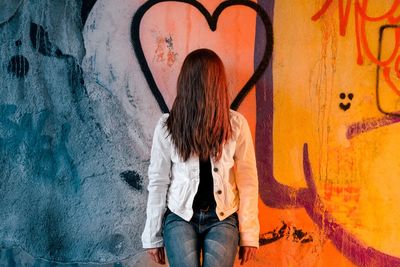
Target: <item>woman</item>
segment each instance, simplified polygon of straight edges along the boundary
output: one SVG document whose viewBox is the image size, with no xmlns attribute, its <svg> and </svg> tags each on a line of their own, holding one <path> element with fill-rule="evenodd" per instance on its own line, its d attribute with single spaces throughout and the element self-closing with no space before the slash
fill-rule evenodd
<svg viewBox="0 0 400 267">
<path fill-rule="evenodd" d="M 148 172 L 149 178 L 147 212 L 147 218 L 142 238 L 143 245 L 154 261 L 161 264 L 165 264 L 164 245 L 170 266 L 174 267 L 185 266 L 189 267 L 204 266 L 233 266 L 239 244 L 239 258 L 242 264 L 253 258 L 259 245 L 258 196 L 258 181 L 254 150 L 251 134 L 247 121 L 241 114 L 229 109 L 229 103 L 225 71 L 221 60 L 212 50 L 200 49 L 190 53 L 184 60 L 177 84 L 177 95 L 170 114 L 163 114 L 157 124 L 155 129 Z"/>
</svg>

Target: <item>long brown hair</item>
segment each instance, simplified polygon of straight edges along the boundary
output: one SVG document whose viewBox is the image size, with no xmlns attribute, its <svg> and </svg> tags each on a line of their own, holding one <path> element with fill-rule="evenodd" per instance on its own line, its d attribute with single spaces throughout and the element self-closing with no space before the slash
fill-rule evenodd
<svg viewBox="0 0 400 267">
<path fill-rule="evenodd" d="M 208 49 L 199 49 L 190 53 L 184 60 L 177 82 L 177 95 L 166 123 L 167 128 L 174 144 L 180 157 L 185 161 L 193 154 L 197 154 L 200 159 L 205 160 L 210 156 L 214 156 L 217 161 L 221 158 L 223 144 L 231 137 L 232 133 L 229 117 L 229 101 L 225 71 L 223 64 L 221 60 L 216 53 Z"/>
</svg>

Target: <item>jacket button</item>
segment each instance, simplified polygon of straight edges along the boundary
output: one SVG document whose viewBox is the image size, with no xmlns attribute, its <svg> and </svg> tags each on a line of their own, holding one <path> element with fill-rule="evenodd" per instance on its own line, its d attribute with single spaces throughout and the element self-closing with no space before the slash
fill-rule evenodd
<svg viewBox="0 0 400 267">
<path fill-rule="evenodd" d="M 220 212 L 220 216 L 224 216 L 224 213 L 222 212 Z"/>
<path fill-rule="evenodd" d="M 222 190 L 219 190 L 218 189 L 217 194 L 222 194 Z"/>
<path fill-rule="evenodd" d="M 216 167 L 214 167 L 213 171 L 216 172 L 218 172 L 218 168 Z"/>
</svg>

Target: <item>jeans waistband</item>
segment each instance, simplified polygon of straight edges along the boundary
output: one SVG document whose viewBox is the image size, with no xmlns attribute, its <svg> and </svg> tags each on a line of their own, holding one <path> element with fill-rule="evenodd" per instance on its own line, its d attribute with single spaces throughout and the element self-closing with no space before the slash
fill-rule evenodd
<svg viewBox="0 0 400 267">
<path fill-rule="evenodd" d="M 215 208 L 215 205 L 206 205 L 208 206 L 200 207 L 194 207 L 193 210 L 195 212 L 206 212 L 215 210 L 216 206 Z"/>
</svg>

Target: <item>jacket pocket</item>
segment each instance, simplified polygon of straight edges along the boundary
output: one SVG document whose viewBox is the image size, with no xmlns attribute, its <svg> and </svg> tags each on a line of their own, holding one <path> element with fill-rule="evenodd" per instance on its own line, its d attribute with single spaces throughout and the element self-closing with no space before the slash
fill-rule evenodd
<svg viewBox="0 0 400 267">
<path fill-rule="evenodd" d="M 189 180 L 179 180 L 179 182 L 175 181 L 171 183 L 168 193 L 168 201 L 174 203 L 174 205 L 178 205 L 176 207 L 180 209 L 183 207 L 185 202 L 188 197 L 189 192 Z"/>
</svg>

